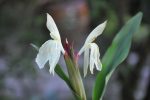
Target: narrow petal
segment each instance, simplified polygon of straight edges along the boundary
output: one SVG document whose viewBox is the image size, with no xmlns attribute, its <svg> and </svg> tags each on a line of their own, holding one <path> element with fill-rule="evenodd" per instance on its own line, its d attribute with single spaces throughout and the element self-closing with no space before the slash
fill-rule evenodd
<svg viewBox="0 0 150 100">
<path fill-rule="evenodd" d="M 49 52 L 51 52 L 51 48 L 52 42 L 54 40 L 49 40 L 45 42 L 39 49 L 39 51 L 36 58 L 36 63 L 38 64 L 39 68 L 43 68 L 46 63 L 49 59 Z"/>
<path fill-rule="evenodd" d="M 85 42 L 85 44 L 93 42 L 101 33 L 102 35 L 102 33 L 105 28 L 107 21 L 105 21 L 105 22 L 99 25 L 90 33 Z"/>
<path fill-rule="evenodd" d="M 89 49 L 87 49 L 84 53 L 84 78 L 86 75 L 88 70 L 89 62 Z"/>
<path fill-rule="evenodd" d="M 90 57 L 90 68 L 91 74 L 93 74 L 94 64 L 95 60 L 94 62 L 95 58 L 94 60 L 94 48 L 92 44 L 94 43 L 91 43 L 91 47 L 90 50 L 91 48 Z"/>
<path fill-rule="evenodd" d="M 47 13 L 47 24 L 46 22 L 47 28 L 48 28 L 50 32 L 50 36 L 55 40 L 61 40 L 60 37 L 60 35 L 56 25 L 52 17 Z"/>
<path fill-rule="evenodd" d="M 95 51 L 95 63 L 96 69 L 100 71 L 102 69 L 102 65 L 100 59 L 100 55 L 99 46 L 98 48 L 97 44 L 95 44 L 95 48 L 96 46 Z"/>
</svg>

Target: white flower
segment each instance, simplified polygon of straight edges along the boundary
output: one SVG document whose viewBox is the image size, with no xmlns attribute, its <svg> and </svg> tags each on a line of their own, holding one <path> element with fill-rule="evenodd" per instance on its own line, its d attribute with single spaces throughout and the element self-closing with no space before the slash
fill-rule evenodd
<svg viewBox="0 0 150 100">
<path fill-rule="evenodd" d="M 86 40 L 83 46 L 78 53 L 78 55 L 81 55 L 84 51 L 84 76 L 86 76 L 88 68 L 89 65 L 90 69 L 90 70 L 93 75 L 94 64 L 95 65 L 97 70 L 101 70 L 102 66 L 101 62 L 99 58 L 100 58 L 100 54 L 98 45 L 96 43 L 92 43 L 103 31 L 106 25 L 107 21 L 105 21 L 105 22 L 96 27 L 89 35 Z"/>
<path fill-rule="evenodd" d="M 65 51 L 62 45 L 60 35 L 56 25 L 52 17 L 48 14 L 47 15 L 47 25 L 46 23 L 48 30 L 49 28 L 50 34 L 50 36 L 53 38 L 49 40 L 44 43 L 39 49 L 39 51 L 36 58 L 36 63 L 38 64 L 39 68 L 43 68 L 47 61 L 49 61 L 49 64 L 50 68 L 49 72 L 54 74 L 54 71 L 55 67 L 59 60 L 61 52 L 62 52 L 64 55 Z"/>
<path fill-rule="evenodd" d="M 47 61 L 48 62 L 49 60 L 49 64 L 50 68 L 49 72 L 54 74 L 54 71 L 55 67 L 59 60 L 61 53 L 65 54 L 65 51 L 62 45 L 60 35 L 56 25 L 52 17 L 48 14 L 47 15 L 47 28 L 48 28 L 50 32 L 50 36 L 53 38 L 49 40 L 44 43 L 39 49 L 39 51 L 36 58 L 36 63 L 38 64 L 39 68 L 43 68 Z M 90 70 L 93 75 L 93 71 L 94 67 L 95 66 L 97 70 L 101 70 L 102 66 L 101 62 L 99 58 L 100 58 L 100 54 L 98 45 L 95 43 L 92 42 L 103 32 L 103 31 L 106 25 L 106 20 L 105 22 L 96 27 L 89 35 L 86 40 L 83 46 L 79 52 L 78 55 L 81 55 L 84 51 L 84 76 L 86 76 L 88 68 L 89 65 L 90 69 Z"/>
</svg>

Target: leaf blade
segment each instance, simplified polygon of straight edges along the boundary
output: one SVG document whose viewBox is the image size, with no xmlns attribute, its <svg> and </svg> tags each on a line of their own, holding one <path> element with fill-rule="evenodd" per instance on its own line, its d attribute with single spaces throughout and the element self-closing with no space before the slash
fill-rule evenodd
<svg viewBox="0 0 150 100">
<path fill-rule="evenodd" d="M 111 45 L 106 52 L 102 60 L 103 68 L 101 72 L 99 72 L 96 78 L 95 85 L 93 91 L 93 100 L 97 100 L 102 99 L 103 94 L 107 83 L 109 79 L 113 72 L 120 63 L 124 61 L 124 60 L 127 56 L 128 55 L 131 44 L 133 33 L 135 33 L 137 30 L 139 28 L 142 17 L 142 13 L 140 11 L 139 13 L 135 15 L 132 19 L 129 20 L 119 32 L 114 39 Z"/>
</svg>

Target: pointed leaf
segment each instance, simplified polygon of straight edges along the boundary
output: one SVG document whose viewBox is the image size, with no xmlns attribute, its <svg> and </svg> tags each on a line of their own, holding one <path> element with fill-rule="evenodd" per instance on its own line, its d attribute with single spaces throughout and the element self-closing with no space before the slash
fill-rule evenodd
<svg viewBox="0 0 150 100">
<path fill-rule="evenodd" d="M 101 72 L 99 72 L 96 78 L 95 85 L 93 91 L 93 100 L 98 100 L 102 99 L 103 94 L 108 81 L 111 75 L 116 68 L 127 56 L 128 55 L 131 44 L 133 33 L 135 33 L 139 27 L 142 17 L 142 13 L 140 12 L 136 15 L 126 23 L 116 36 L 113 41 L 111 45 L 106 52 L 102 60 L 103 67 Z"/>
</svg>

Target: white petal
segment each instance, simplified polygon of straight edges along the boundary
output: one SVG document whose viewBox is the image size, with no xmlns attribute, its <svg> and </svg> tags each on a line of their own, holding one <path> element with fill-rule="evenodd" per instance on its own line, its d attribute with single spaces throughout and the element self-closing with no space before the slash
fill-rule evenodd
<svg viewBox="0 0 150 100">
<path fill-rule="evenodd" d="M 61 53 L 60 47 L 60 43 L 55 42 L 53 45 L 53 48 L 50 53 L 49 62 L 50 70 L 48 71 L 54 75 L 54 70 L 56 66 L 57 62 L 58 63 L 60 56 L 60 51 Z"/>
<path fill-rule="evenodd" d="M 60 42 L 56 40 L 49 40 L 47 41 L 40 47 L 39 52 L 37 55 L 36 60 L 37 65 L 38 63 L 39 68 L 43 68 L 47 61 L 49 60 L 50 63 L 52 63 L 52 70 L 54 68 L 57 63 L 58 62 L 57 58 L 58 59 L 59 56 L 60 58 L 60 53 L 61 51 L 60 46 Z M 54 64 L 54 67 L 53 66 Z"/>
<path fill-rule="evenodd" d="M 86 51 L 85 49 L 84 56 L 84 78 L 86 75 L 88 70 L 89 62 L 89 49 L 87 49 Z"/>
<path fill-rule="evenodd" d="M 60 37 L 60 35 L 56 25 L 52 17 L 47 13 L 47 24 L 46 22 L 47 28 L 48 28 L 50 32 L 50 36 L 55 40 L 61 40 Z"/>
<path fill-rule="evenodd" d="M 105 21 L 105 22 L 99 25 L 90 33 L 85 42 L 85 44 L 93 42 L 103 31 L 106 25 L 107 21 Z"/>
<path fill-rule="evenodd" d="M 91 48 L 90 57 L 90 70 L 93 75 L 94 63 L 95 62 L 94 59 L 95 61 L 94 54 L 94 50 L 95 52 L 94 47 L 92 44 L 94 43 L 91 43 L 91 47 L 90 50 Z"/>
<path fill-rule="evenodd" d="M 91 48 L 90 57 L 90 69 L 91 73 L 93 73 L 94 65 L 95 65 L 97 70 L 101 70 L 102 66 L 102 65 L 99 58 L 100 57 L 100 53 L 99 50 L 98 45 L 94 43 L 90 43 L 90 50 Z"/>
<path fill-rule="evenodd" d="M 99 46 L 98 48 L 97 44 L 95 44 L 95 63 L 96 69 L 100 71 L 102 69 L 102 65 L 100 59 L 100 55 Z"/>
<path fill-rule="evenodd" d="M 46 63 L 47 62 L 49 57 L 48 56 L 50 55 L 48 55 L 51 50 L 51 42 L 54 40 L 49 40 L 47 41 L 40 47 L 39 52 L 37 55 L 36 60 L 37 65 L 38 63 L 39 68 L 43 68 Z"/>
</svg>

